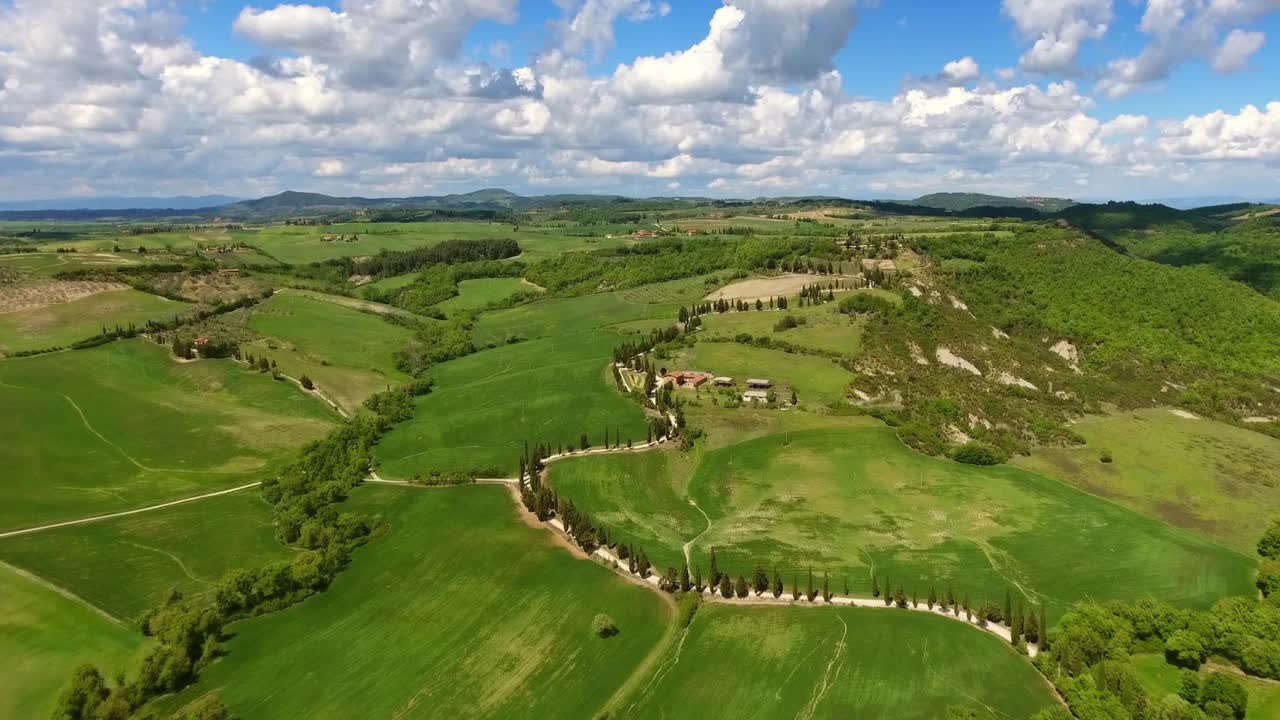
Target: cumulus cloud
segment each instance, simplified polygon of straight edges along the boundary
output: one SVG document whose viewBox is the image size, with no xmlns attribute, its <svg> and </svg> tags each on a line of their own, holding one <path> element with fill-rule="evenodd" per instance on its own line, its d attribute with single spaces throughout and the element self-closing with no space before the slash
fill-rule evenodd
<svg viewBox="0 0 1280 720">
<path fill-rule="evenodd" d="M 665 0 L 581 0 L 569 8 L 573 16 L 560 25 L 564 50 L 575 54 L 590 50 L 597 60 L 614 45 L 614 26 L 619 17 L 636 22 L 667 16 L 672 8 Z"/>
<path fill-rule="evenodd" d="M 682 193 L 757 194 L 911 192 L 949 185 L 993 192 L 1071 193 L 1082 183 L 1095 195 L 1133 187 L 1126 175 L 1141 175 L 1149 188 L 1224 176 L 1236 183 L 1271 178 L 1280 156 L 1280 105 L 1221 110 L 1170 122 L 1135 114 L 1101 119 L 1094 100 L 1074 82 L 985 83 L 970 56 L 947 63 L 938 77 L 880 99 L 851 96 L 832 63 L 854 25 L 853 3 L 828 0 L 733 0 L 715 10 L 702 41 L 668 56 L 639 58 L 602 77 L 582 52 L 553 47 L 519 68 L 494 68 L 454 53 L 470 26 L 456 25 L 450 40 L 433 27 L 420 39 L 432 60 L 417 57 L 397 34 L 386 51 L 406 61 L 382 82 L 355 82 L 372 51 L 354 44 L 349 62 L 326 47 L 333 36 L 349 44 L 397 10 L 423 4 L 428 14 L 450 6 L 490 20 L 508 18 L 509 0 L 368 0 L 332 8 L 294 5 L 245 11 L 242 31 L 275 55 L 246 62 L 198 53 L 181 34 L 169 0 L 62 0 L 58 3 L 19 0 L 1 11 L 3 23 L 28 29 L 0 39 L 0 194 L 15 197 L 60 195 L 69 188 L 102 194 L 231 192 L 247 195 L 297 187 L 349 195 L 424 194 L 501 184 L 519 190 L 660 193 L 679 186 Z M 1257 17 L 1248 0 L 1218 4 L 1222 17 Z M 1148 28 L 1178 27 L 1187 20 L 1152 14 Z M 567 17 L 576 17 L 586 2 L 566 2 Z M 287 28 L 272 23 L 290 16 L 297 21 Z"/>
<path fill-rule="evenodd" d="M 1013 20 L 1020 35 L 1034 44 L 1021 57 L 1020 66 L 1024 71 L 1037 74 L 1075 74 L 1078 54 L 1086 41 L 1099 39 L 1106 34 L 1113 15 L 1112 0 L 1002 0 L 1002 12 Z"/>
<path fill-rule="evenodd" d="M 658 57 L 644 56 L 617 68 L 614 79 L 621 92 L 632 101 L 643 103 L 663 103 L 744 99 L 753 84 L 807 83 L 833 68 L 833 58 L 844 46 L 856 22 L 856 0 L 728 0 L 712 17 L 707 37 L 688 49 Z"/>
<path fill-rule="evenodd" d="M 979 65 L 971 56 L 966 57 L 946 63 L 940 76 L 943 81 L 953 84 L 963 84 L 979 77 Z"/>
<path fill-rule="evenodd" d="M 1110 61 L 1097 87 L 1107 97 L 1119 97 L 1165 80 L 1173 69 L 1184 62 L 1195 59 L 1207 61 L 1217 72 L 1228 73 L 1245 69 L 1250 57 L 1265 44 L 1265 35 L 1261 32 L 1245 31 L 1239 27 L 1256 21 L 1268 13 L 1280 10 L 1280 0 L 1149 0 L 1138 28 L 1151 39 L 1139 54 Z M 1222 38 L 1226 28 L 1233 28 Z"/>
</svg>

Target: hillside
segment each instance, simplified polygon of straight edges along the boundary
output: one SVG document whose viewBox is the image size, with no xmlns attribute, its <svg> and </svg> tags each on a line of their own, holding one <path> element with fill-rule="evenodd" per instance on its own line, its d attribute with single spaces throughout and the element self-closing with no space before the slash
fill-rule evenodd
<svg viewBox="0 0 1280 720">
<path fill-rule="evenodd" d="M 1037 196 L 1009 197 L 977 193 L 951 192 L 942 192 L 924 195 L 912 200 L 910 204 L 958 212 L 980 207 L 1003 207 L 1026 208 L 1048 213 L 1055 212 L 1072 206 L 1076 203 L 1069 199 Z"/>
</svg>

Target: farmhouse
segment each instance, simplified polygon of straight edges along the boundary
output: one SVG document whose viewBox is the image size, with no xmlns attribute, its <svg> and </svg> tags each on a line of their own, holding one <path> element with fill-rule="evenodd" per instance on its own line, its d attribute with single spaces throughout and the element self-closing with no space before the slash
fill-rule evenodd
<svg viewBox="0 0 1280 720">
<path fill-rule="evenodd" d="M 696 388 L 709 381 L 713 378 L 711 373 L 699 371 L 672 371 L 666 375 L 676 387 Z"/>
<path fill-rule="evenodd" d="M 767 390 L 772 387 L 772 382 L 768 379 L 753 378 L 745 380 L 748 387 L 754 390 Z"/>
<path fill-rule="evenodd" d="M 747 390 L 742 397 L 743 402 L 768 402 L 768 392 L 764 390 L 754 390 Z"/>
</svg>

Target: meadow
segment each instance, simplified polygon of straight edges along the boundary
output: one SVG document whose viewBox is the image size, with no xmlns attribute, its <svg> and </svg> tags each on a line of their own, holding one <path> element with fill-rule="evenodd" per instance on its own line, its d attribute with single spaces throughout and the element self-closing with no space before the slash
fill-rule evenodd
<svg viewBox="0 0 1280 720">
<path fill-rule="evenodd" d="M 641 408 L 618 392 L 606 370 L 612 348 L 621 341 L 619 337 L 603 330 L 584 332 L 505 345 L 435 366 L 426 375 L 436 382 L 433 392 L 416 400 L 415 416 L 386 433 L 375 451 L 379 473 L 392 477 L 405 477 L 435 471 L 473 471 L 505 477 L 514 476 L 525 441 L 577 447 L 582 433 L 588 433 L 591 444 L 602 444 L 605 427 L 639 443 L 647 438 L 647 422 Z"/>
<path fill-rule="evenodd" d="M 180 363 L 171 359 L 169 349 L 137 338 L 85 350 L 9 360 L 0 363 L 0 406 L 23 410 L 0 414 L 0 434 L 7 440 L 0 448 L 0 465 L 11 469 L 0 483 L 0 529 L 11 529 L 136 507 L 259 480 L 270 467 L 290 457 L 300 445 L 327 432 L 336 416 L 323 403 L 302 393 L 291 383 L 273 381 L 269 375 L 254 373 L 227 359 Z"/>
<path fill-rule="evenodd" d="M 1018 457 L 1016 464 L 1037 471 L 1248 554 L 1252 552 L 1265 525 L 1280 508 L 1280 441 L 1267 435 L 1207 419 L 1188 419 L 1163 408 L 1084 418 L 1072 428 L 1088 441 L 1086 446 L 1065 448 L 1040 447 L 1030 457 Z M 1102 452 L 1110 453 L 1112 463 L 1101 462 Z"/>
<path fill-rule="evenodd" d="M 1162 655 L 1154 654 L 1133 655 L 1130 661 L 1142 686 L 1155 697 L 1163 697 L 1178 692 L 1184 670 L 1169 664 Z M 1244 687 L 1248 694 L 1248 707 L 1243 720 L 1274 720 L 1280 717 L 1280 683 L 1270 682 L 1233 675 Z M 1202 680 L 1211 671 L 1207 668 L 1200 673 Z"/>
<path fill-rule="evenodd" d="M 561 549 L 547 531 L 523 526 L 506 487 L 476 486 L 438 490 L 365 486 L 352 495 L 349 506 L 384 517 L 391 530 L 358 552 L 352 564 L 324 593 L 288 610 L 234 624 L 227 656 L 204 671 L 198 685 L 171 702 L 176 706 L 215 688 L 238 717 L 269 718 L 430 717 L 591 718 L 655 648 L 669 626 L 671 612 L 663 599 Z M 611 616 L 620 632 L 605 640 L 592 633 L 592 618 L 600 612 Z"/>
<path fill-rule="evenodd" d="M 656 321 L 667 326 L 677 323 L 680 302 L 666 299 L 678 293 L 662 293 L 662 302 L 650 303 L 640 299 L 629 299 L 627 292 L 595 294 L 577 297 L 548 299 L 482 315 L 476 326 L 475 336 L 478 343 L 500 343 L 512 338 L 532 339 L 577 333 L 594 328 L 602 328 L 638 321 Z M 691 301 L 695 297 L 685 297 Z"/>
<path fill-rule="evenodd" d="M 839 313 L 833 304 L 822 306 L 810 306 L 793 310 L 770 312 L 749 311 L 706 315 L 703 319 L 706 337 L 731 339 L 741 333 L 788 343 L 804 349 L 835 353 L 849 357 L 857 356 L 861 350 L 863 319 Z M 775 329 L 776 324 L 788 315 L 805 324 L 789 329 Z"/>
<path fill-rule="evenodd" d="M 1033 473 L 1010 467 L 974 467 L 917 454 L 903 447 L 889 428 L 835 427 L 770 434 L 706 451 L 693 463 L 658 463 L 626 457 L 572 459 L 552 465 L 550 482 L 565 497 L 572 498 L 599 523 L 643 545 L 649 555 L 663 563 L 678 564 L 683 543 L 691 541 L 694 561 L 705 569 L 709 550 L 715 548 L 721 569 L 747 573 L 757 564 L 780 568 L 787 577 L 811 567 L 848 581 L 854 594 L 871 595 L 872 578 L 924 594 L 932 584 L 972 594 L 973 600 L 1002 598 L 1006 588 L 1032 602 L 1045 602 L 1054 617 L 1075 600 L 1153 596 L 1181 606 L 1205 607 L 1224 594 L 1252 594 L 1253 559 Z M 654 473 L 693 467 L 687 477 Z M 699 508 L 682 509 L 686 494 Z M 650 482 L 649 493 L 636 492 L 638 483 Z M 663 527 L 656 518 L 671 518 Z"/>
<path fill-rule="evenodd" d="M 389 322 L 373 312 L 367 312 L 296 291 L 284 290 L 259 305 L 231 314 L 225 322 L 244 324 L 249 329 L 267 336 L 244 348 L 249 352 L 276 361 L 281 372 L 296 378 L 307 374 L 325 394 L 350 412 L 373 393 L 407 380 L 409 376 L 395 367 L 394 353 L 406 345 L 414 333 L 408 328 Z"/>
<path fill-rule="evenodd" d="M 518 278 L 485 278 L 459 282 L 459 295 L 437 304 L 436 307 L 449 318 L 462 311 L 479 310 L 489 305 L 506 299 L 518 292 L 527 292 L 536 291 L 536 287 Z"/>
<path fill-rule="evenodd" d="M 0 676 L 0 718 L 45 718 L 51 715 L 57 693 L 78 665 L 90 662 L 121 668 L 145 648 L 147 640 L 133 628 L 111 621 L 79 602 L 60 593 L 0 562 L 0 658 L 4 658 L 5 670 Z"/>
<path fill-rule="evenodd" d="M 187 598 L 208 594 L 225 571 L 289 558 L 287 552 L 274 536 L 269 507 L 254 488 L 240 492 L 142 514 L 0 539 L 0 559 L 50 581 L 130 624 L 146 610 L 162 604 L 174 589 Z"/>
<path fill-rule="evenodd" d="M 925 614 L 861 608 L 745 608 L 711 604 L 700 609 L 686 633 L 661 659 L 655 672 L 617 715 L 622 718 L 708 718 L 779 717 L 937 720 L 950 707 L 970 709 L 982 720 L 1025 718 L 1056 703 L 1051 689 L 1030 665 L 1001 640 L 955 622 Z"/>
<path fill-rule="evenodd" d="M 188 309 L 190 305 L 131 289 L 122 289 L 98 293 L 66 302 L 10 312 L 0 313 L 0 354 L 62 346 L 99 335 L 104 327 L 112 331 L 118 325 L 126 329 L 131 323 L 142 327 L 148 320 L 167 320 Z"/>
<path fill-rule="evenodd" d="M 794 390 L 801 404 L 809 403 L 816 405 L 844 401 L 846 387 L 853 376 L 850 372 L 827 358 L 768 349 L 728 342 L 714 342 L 700 341 L 690 349 L 681 350 L 664 363 L 667 367 L 708 372 L 718 376 L 728 376 L 740 381 L 750 378 L 763 378 L 771 380 L 780 401 L 790 401 L 790 390 Z M 774 312 L 773 317 L 782 317 Z"/>
</svg>

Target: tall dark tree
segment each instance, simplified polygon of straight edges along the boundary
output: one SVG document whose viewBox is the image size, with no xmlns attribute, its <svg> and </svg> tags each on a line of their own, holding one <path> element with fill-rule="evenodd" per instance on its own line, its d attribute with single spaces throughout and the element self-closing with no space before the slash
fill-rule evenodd
<svg viewBox="0 0 1280 720">
<path fill-rule="evenodd" d="M 810 603 L 816 599 L 817 592 L 814 585 L 813 578 L 812 568 L 810 565 L 808 569 L 808 574 L 806 596 Z"/>
<path fill-rule="evenodd" d="M 1011 594 L 1010 590 L 1006 588 L 1002 620 L 1007 625 L 1011 623 L 1013 610 Z"/>
<path fill-rule="evenodd" d="M 738 598 L 745 598 L 749 595 L 750 591 L 746 578 L 740 573 L 735 586 L 736 594 Z"/>
<path fill-rule="evenodd" d="M 1045 602 L 1040 603 L 1039 626 L 1039 638 L 1038 647 L 1040 651 L 1048 651 L 1050 646 L 1049 633 L 1049 629 L 1046 618 L 1045 611 Z"/>
<path fill-rule="evenodd" d="M 730 577 L 727 573 L 721 575 L 719 586 L 720 594 L 722 598 L 727 599 L 733 597 L 734 593 L 733 588 L 733 584 Z"/>
<path fill-rule="evenodd" d="M 800 592 L 798 584 L 798 577 L 793 573 L 793 581 L 791 590 L 791 594 L 794 602 L 799 600 L 800 596 Z"/>
<path fill-rule="evenodd" d="M 778 572 L 776 568 L 773 576 L 771 590 L 774 597 L 779 598 L 783 592 L 783 581 L 779 572 Z"/>
<path fill-rule="evenodd" d="M 757 565 L 754 570 L 753 579 L 753 589 L 756 595 L 759 596 L 769 589 L 770 583 L 770 579 L 766 569 L 762 565 Z"/>
<path fill-rule="evenodd" d="M 715 550 L 713 546 L 710 551 L 709 573 L 711 585 L 716 586 L 720 584 L 721 574 L 719 569 Z"/>
<path fill-rule="evenodd" d="M 829 575 L 828 571 L 824 571 L 822 587 L 822 595 L 825 602 L 830 603 L 832 596 L 831 589 L 830 591 Z"/>
<path fill-rule="evenodd" d="M 1027 613 L 1023 630 L 1023 633 L 1028 643 L 1038 643 L 1040 634 L 1039 629 L 1039 622 L 1036 614 L 1033 610 L 1032 612 Z"/>
<path fill-rule="evenodd" d="M 929 610 L 933 609 L 937 601 L 937 597 L 935 587 L 931 585 L 927 599 L 927 605 Z"/>
<path fill-rule="evenodd" d="M 688 592 L 692 586 L 691 583 L 689 569 L 687 562 L 682 565 L 680 573 L 679 584 L 680 590 L 683 592 Z"/>
<path fill-rule="evenodd" d="M 872 577 L 872 593 L 873 597 L 880 597 L 880 589 L 876 575 L 873 572 Z"/>
</svg>

